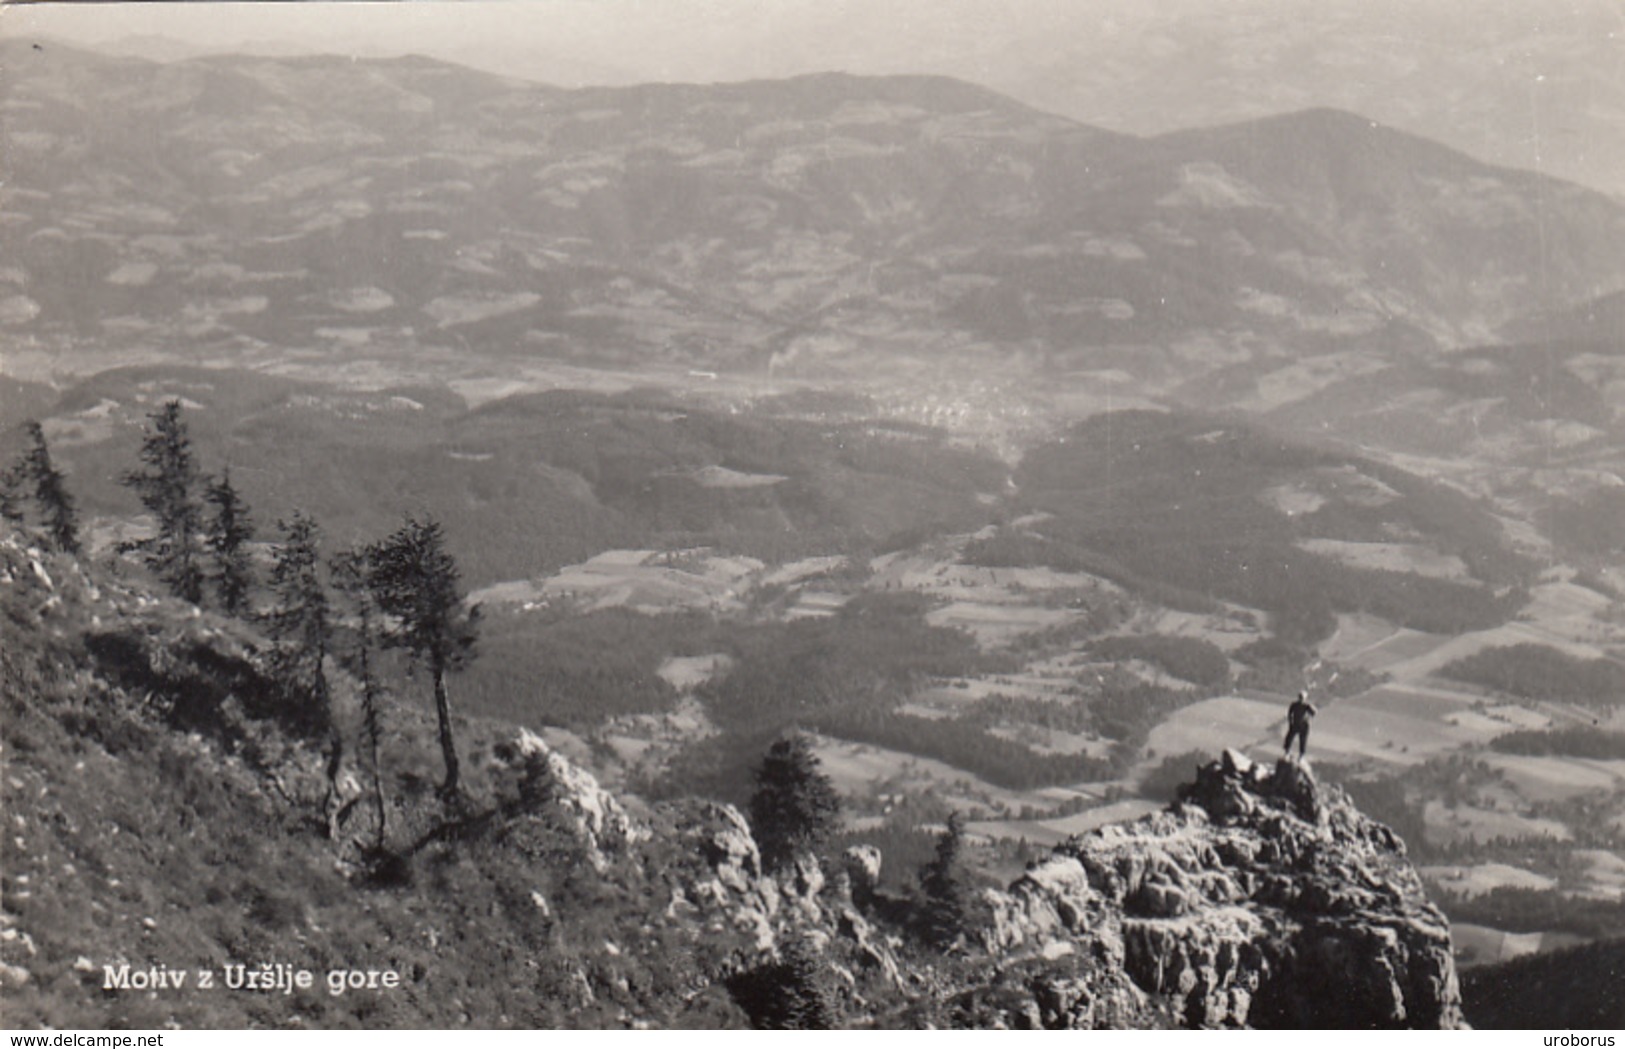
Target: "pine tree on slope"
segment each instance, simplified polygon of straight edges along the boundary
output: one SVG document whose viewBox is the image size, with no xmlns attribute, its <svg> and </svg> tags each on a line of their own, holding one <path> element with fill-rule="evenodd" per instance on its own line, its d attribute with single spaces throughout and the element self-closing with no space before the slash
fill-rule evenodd
<svg viewBox="0 0 1625 1049">
<path fill-rule="evenodd" d="M 840 800 L 806 737 L 797 735 L 775 741 L 756 771 L 756 789 L 750 801 L 750 819 L 766 871 L 775 872 L 787 866 L 799 852 L 821 850 L 838 825 Z"/>
<path fill-rule="evenodd" d="M 80 550 L 77 517 L 73 500 L 66 488 L 64 475 L 55 467 L 40 423 L 31 419 L 24 427 L 30 440 L 30 449 L 22 454 L 0 483 L 5 492 L 0 498 L 0 515 L 20 524 L 25 520 L 18 496 L 25 484 L 32 484 L 34 504 L 43 521 L 48 543 L 55 549 L 68 554 L 77 554 Z"/>
<path fill-rule="evenodd" d="M 383 733 L 382 709 L 383 686 L 374 669 L 373 659 L 378 643 L 377 609 L 366 584 L 365 551 L 345 551 L 333 559 L 332 572 L 337 589 L 348 598 L 355 613 L 355 629 L 352 640 L 341 657 L 343 664 L 359 683 L 362 714 L 361 745 L 371 783 L 376 825 L 374 849 L 381 852 L 387 841 L 386 813 L 380 752 Z"/>
<path fill-rule="evenodd" d="M 277 522 L 283 538 L 277 549 L 271 575 L 272 606 L 263 616 L 268 633 L 277 643 L 275 671 L 296 706 L 293 721 L 311 736 L 326 734 L 329 745 L 326 768 L 329 805 L 338 796 L 338 777 L 343 755 L 343 743 L 333 713 L 325 663 L 330 645 L 330 603 L 322 580 L 319 550 L 320 532 L 315 521 L 297 510 L 290 520 Z"/>
<path fill-rule="evenodd" d="M 212 511 L 207 524 L 206 539 L 213 561 L 212 579 L 223 610 L 230 615 L 238 615 L 247 610 L 249 596 L 254 583 L 253 565 L 247 546 L 253 537 L 253 525 L 249 508 L 232 484 L 228 467 L 219 478 L 210 481 L 205 492 L 205 499 Z"/>
<path fill-rule="evenodd" d="M 20 528 L 25 524 L 25 517 L 22 506 L 21 483 L 13 467 L 0 472 L 0 518 Z"/>
<path fill-rule="evenodd" d="M 203 580 L 197 549 L 201 531 L 201 510 L 193 495 L 199 476 L 191 455 L 190 439 L 179 401 L 171 401 L 150 416 L 139 456 L 146 469 L 125 473 L 121 483 L 135 490 L 142 504 L 156 519 L 156 535 L 127 545 L 123 548 L 143 551 L 146 564 L 166 583 L 174 595 L 195 604 L 202 600 Z"/>
<path fill-rule="evenodd" d="M 973 931 L 978 907 L 975 885 L 964 861 L 964 817 L 956 811 L 950 815 L 945 831 L 938 839 L 935 857 L 920 869 L 920 888 L 923 898 L 920 913 L 921 932 L 926 941 L 940 950 L 948 950 Z"/>
<path fill-rule="evenodd" d="M 459 588 L 460 575 L 453 557 L 446 550 L 442 527 L 431 518 L 420 520 L 409 517 L 403 526 L 386 539 L 367 548 L 368 583 L 380 611 L 394 619 L 397 626 L 384 637 L 386 646 L 407 649 L 415 660 L 427 666 L 432 680 L 445 774 L 440 791 L 447 800 L 460 796 L 459 764 L 452 727 L 446 675 L 464 668 L 474 658 L 479 618 L 479 607 L 467 607 Z"/>
</svg>

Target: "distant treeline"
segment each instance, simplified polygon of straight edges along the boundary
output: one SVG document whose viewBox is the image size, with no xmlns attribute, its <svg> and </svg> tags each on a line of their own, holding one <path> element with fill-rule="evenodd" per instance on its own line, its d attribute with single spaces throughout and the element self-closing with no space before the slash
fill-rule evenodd
<svg viewBox="0 0 1625 1049">
<path fill-rule="evenodd" d="M 954 719 L 927 718 L 873 707 L 853 706 L 826 711 L 807 721 L 810 728 L 839 738 L 865 743 L 941 761 L 1007 790 L 1028 790 L 1106 778 L 1114 772 L 1112 762 L 1082 754 L 1043 754 L 1017 742 L 994 735 L 976 726 Z"/>
<path fill-rule="evenodd" d="M 1005 527 L 988 536 L 972 540 L 962 551 L 960 559 L 964 564 L 990 568 L 1011 567 L 1044 567 L 1060 572 L 1091 574 L 1114 583 L 1150 602 L 1174 609 L 1199 614 L 1211 614 L 1222 610 L 1222 604 L 1211 596 L 1174 585 L 1135 570 L 1107 555 L 1072 543 Z"/>
<path fill-rule="evenodd" d="M 1457 660 L 1443 667 L 1440 673 L 1452 679 L 1489 688 L 1523 699 L 1538 701 L 1558 701 L 1597 706 L 1625 703 L 1625 665 L 1608 658 L 1587 659 L 1573 656 L 1551 647 L 1533 643 L 1520 644 L 1488 648 Z"/>
<path fill-rule="evenodd" d="M 1625 940 L 1613 940 L 1525 956 L 1499 965 L 1471 967 L 1461 971 L 1461 988 L 1465 1015 L 1475 1029 L 1558 1030 L 1618 1030 L 1625 1027 L 1625 995 L 1619 994 L 1619 975 L 1625 972 Z"/>
<path fill-rule="evenodd" d="M 1625 733 L 1598 729 L 1586 726 L 1575 725 L 1559 729 L 1513 731 L 1494 738 L 1489 743 L 1490 748 L 1500 753 L 1529 756 L 1560 756 L 1602 760 L 1625 759 Z"/>
<path fill-rule="evenodd" d="M 1080 695 L 1063 700 L 999 694 L 993 694 L 978 699 L 961 713 L 958 721 L 982 728 L 991 728 L 1004 724 L 1020 724 L 1053 731 L 1082 734 L 1094 730 L 1096 720 L 1089 702 Z"/>
<path fill-rule="evenodd" d="M 858 594 L 834 616 L 744 626 L 728 632 L 722 648 L 735 662 L 727 676 L 703 686 L 700 693 L 715 722 L 738 731 L 805 720 L 829 709 L 858 703 L 893 706 L 927 678 L 976 676 L 983 673 L 1011 669 L 1008 658 L 983 653 L 970 635 L 960 630 L 931 626 L 923 618 L 934 602 L 924 595 L 903 592 Z"/>
<path fill-rule="evenodd" d="M 739 626 L 711 635 L 709 643 L 732 659 L 731 670 L 697 690 L 722 734 L 689 746 L 649 790 L 659 796 L 690 792 L 737 798 L 746 788 L 738 774 L 719 771 L 752 754 L 786 728 L 795 727 L 941 761 L 1002 788 L 1022 790 L 1103 778 L 1120 773 L 1122 761 L 1161 717 L 1205 694 L 1199 690 L 1153 685 L 1110 667 L 1095 684 L 1066 700 L 1053 702 L 997 696 L 979 700 L 959 718 L 928 718 L 899 712 L 897 706 L 922 685 L 939 679 L 977 677 L 1018 669 L 1008 654 L 983 652 L 967 632 L 928 625 L 924 617 L 934 605 L 928 596 L 911 593 L 860 593 L 837 614 L 826 618 Z M 1124 639 L 1099 655 L 1112 659 L 1156 657 L 1196 677 L 1216 680 L 1229 665 L 1213 646 L 1186 638 L 1164 647 L 1153 639 Z M 1005 723 L 1029 724 L 1072 732 L 1091 732 L 1117 742 L 1110 757 L 1045 753 L 994 733 Z M 626 650 L 611 660 L 631 675 L 645 673 L 660 645 L 627 635 Z M 654 710 L 659 702 L 659 689 L 645 689 Z M 649 643 L 649 657 L 634 655 Z"/>
<path fill-rule="evenodd" d="M 618 715 L 661 712 L 670 709 L 677 697 L 676 690 L 657 673 L 669 655 L 707 653 L 717 626 L 709 616 L 696 612 L 650 615 L 620 607 L 587 613 L 542 611 L 497 613 L 488 616 L 481 648 L 486 657 L 465 673 L 460 690 L 470 711 L 520 724 L 554 725 L 581 731 Z"/>
<path fill-rule="evenodd" d="M 513 395 L 470 409 L 450 391 L 406 387 L 367 394 L 246 371 L 165 367 L 116 369 L 83 381 L 62 397 L 59 412 L 80 412 L 105 401 L 139 405 L 151 388 L 209 391 L 186 415 L 199 445 L 232 466 L 233 480 L 251 506 L 303 506 L 335 541 L 348 543 L 384 531 L 407 512 L 432 511 L 445 529 L 470 586 L 546 575 L 608 549 L 709 547 L 774 562 L 830 552 L 868 554 L 911 529 L 924 537 L 980 529 L 994 513 L 977 494 L 1002 491 L 1008 469 L 998 458 L 952 443 L 944 431 L 705 410 L 648 388 L 610 395 L 575 390 Z M 67 454 L 77 499 L 93 515 L 124 515 L 132 502 L 115 480 L 130 464 L 121 441 L 75 442 Z M 703 471 L 713 467 L 785 480 L 738 488 L 708 486 Z M 0 427 L 0 460 L 22 449 L 21 433 Z"/>
<path fill-rule="evenodd" d="M 1303 686 L 1304 667 L 1318 658 L 1311 649 L 1286 642 L 1276 637 L 1262 637 L 1238 647 L 1230 655 L 1244 667 L 1235 683 L 1240 688 L 1290 695 Z M 1378 685 L 1386 677 L 1362 668 L 1340 665 L 1330 661 L 1322 661 L 1322 667 L 1327 677 L 1318 683 L 1323 695 L 1336 698 L 1358 694 Z"/>
<path fill-rule="evenodd" d="M 1314 644 L 1333 632 L 1337 612 L 1367 612 L 1416 629 L 1450 634 L 1502 623 L 1523 605 L 1531 567 L 1506 549 L 1495 520 L 1465 496 L 1395 469 L 1286 442 L 1233 423 L 1150 412 L 1123 412 L 1094 417 L 1074 427 L 1064 438 L 1028 452 L 1017 474 L 1027 509 L 1051 515 L 1032 526 L 1041 541 L 1002 539 L 969 552 L 982 563 L 1033 557 L 1053 566 L 1098 572 L 1141 590 L 1145 579 L 1196 597 L 1179 603 L 1153 596 L 1178 608 L 1222 598 L 1269 611 L 1278 634 L 1296 643 Z M 1391 542 L 1395 527 L 1413 533 L 1441 553 L 1460 557 L 1475 578 L 1468 582 L 1424 577 L 1416 573 L 1358 568 L 1298 547 L 1301 538 Z M 1313 483 L 1324 499 L 1313 511 L 1289 516 L 1270 503 L 1267 492 L 1284 483 Z M 1341 498 L 1333 480 L 1346 474 L 1356 490 L 1381 486 L 1389 493 L 1378 506 L 1357 492 Z"/>
<path fill-rule="evenodd" d="M 1096 658 L 1106 660 L 1138 659 L 1154 665 L 1176 677 L 1212 691 L 1224 690 L 1230 685 L 1230 664 L 1226 654 L 1210 642 L 1199 638 L 1156 635 L 1123 635 L 1101 639 L 1090 646 L 1089 651 Z"/>
<path fill-rule="evenodd" d="M 1556 503 L 1549 516 L 1548 521 L 1554 540 L 1571 550 L 1599 557 L 1607 557 L 1625 551 L 1625 488 L 1602 488 L 1578 500 L 1563 500 Z"/>
<path fill-rule="evenodd" d="M 1121 767 L 1147 738 L 1151 728 L 1171 712 L 1205 697 L 1203 691 L 1151 684 L 1115 666 L 1104 671 L 1097 682 L 1065 699 L 1048 699 L 994 694 L 980 699 L 959 716 L 959 723 L 987 729 L 1009 724 L 1022 724 L 1067 733 L 1091 733 L 1113 741 L 1112 762 L 1117 774 L 1123 771 Z"/>
<path fill-rule="evenodd" d="M 1395 778 L 1343 779 L 1341 771 L 1329 766 L 1321 766 L 1322 778 L 1343 788 L 1357 808 L 1367 816 L 1389 827 L 1406 843 L 1409 853 L 1416 858 L 1432 857 L 1434 851 L 1426 833 L 1426 825 L 1421 805 L 1411 800 L 1404 784 Z"/>
<path fill-rule="evenodd" d="M 1213 753 L 1206 750 L 1193 749 L 1164 757 L 1158 764 L 1145 772 L 1138 781 L 1137 788 L 1141 797 L 1163 803 L 1170 803 L 1177 799 L 1179 788 L 1196 780 L 1196 771 L 1213 760 Z"/>
<path fill-rule="evenodd" d="M 1125 676 L 1114 679 L 1109 677 L 1098 694 L 1090 699 L 1095 729 L 1101 735 L 1118 741 L 1126 748 L 1136 748 L 1145 741 L 1153 727 L 1174 711 L 1204 697 L 1202 693 L 1192 689 L 1175 689 L 1143 682 Z"/>
<path fill-rule="evenodd" d="M 1525 420 L 1571 419 L 1599 428 L 1607 428 L 1613 420 L 1613 406 L 1601 384 L 1589 382 L 1568 367 L 1552 367 L 1554 360 L 1580 351 L 1579 347 L 1545 344 L 1484 347 L 1450 355 L 1449 365 L 1427 368 L 1425 383 L 1469 399 L 1495 399 L 1497 412 L 1504 412 Z"/>
<path fill-rule="evenodd" d="M 1461 897 L 1445 894 L 1437 902 L 1453 922 L 1477 924 L 1513 932 L 1568 932 L 1590 939 L 1599 939 L 1625 936 L 1625 901 L 1573 895 L 1556 890 L 1500 886 L 1482 894 Z"/>
</svg>

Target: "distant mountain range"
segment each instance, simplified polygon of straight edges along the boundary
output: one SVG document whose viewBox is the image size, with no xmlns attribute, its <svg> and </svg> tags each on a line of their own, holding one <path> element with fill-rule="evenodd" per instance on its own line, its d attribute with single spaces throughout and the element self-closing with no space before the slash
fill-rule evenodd
<svg viewBox="0 0 1625 1049">
<path fill-rule="evenodd" d="M 869 76 L 914 71 L 967 78 L 1044 110 L 1121 132 L 1143 135 L 1232 122 L 1323 105 L 1351 110 L 1497 164 L 1538 170 L 1625 195 L 1625 65 L 1620 54 L 1625 25 L 1617 0 L 1505 0 L 1492 4 L 1397 0 L 1327 3 L 1322 0 L 1165 0 L 1131 5 L 1079 0 L 775 0 L 770 9 L 746 0 L 710 0 L 705 5 L 608 3 L 414 13 L 412 19 L 341 12 L 298 40 L 299 19 L 260 9 L 201 39 L 198 18 L 126 13 L 99 19 L 100 48 L 165 60 L 212 52 L 296 53 L 317 48 L 372 55 L 419 51 L 489 71 L 566 86 L 776 78 L 827 69 Z M 188 41 L 152 37 L 168 32 Z"/>
<path fill-rule="evenodd" d="M 120 364 L 226 365 L 370 388 L 449 381 L 476 400 L 584 379 L 537 378 L 539 368 L 620 369 L 623 384 L 722 380 L 759 392 L 782 380 L 862 387 L 888 413 L 1016 448 L 1060 421 L 1103 409 L 1161 405 L 1233 410 L 1500 498 L 1519 515 L 1611 482 L 1625 448 L 1625 204 L 1569 182 L 1493 166 L 1343 111 L 1315 110 L 1143 139 L 1082 125 L 952 78 L 817 75 L 777 81 L 560 90 L 421 58 L 213 57 L 158 64 L 12 39 L 0 44 L 4 189 L 0 193 L 0 323 L 8 377 L 62 383 Z"/>
<path fill-rule="evenodd" d="M 558 90 L 422 59 L 208 58 L 159 65 L 13 41 L 4 44 L 5 262 L 0 318 L 22 355 L 42 350 L 60 367 L 80 351 L 238 347 L 379 356 L 411 348 L 816 372 L 962 357 L 1056 369 L 1120 367 L 1147 376 L 1351 345 L 1417 352 L 1481 342 L 1530 313 L 1569 309 L 1625 288 L 1625 207 L 1596 192 L 1527 173 L 1498 169 L 1347 113 L 1320 110 L 1142 140 L 1083 126 L 955 80 L 828 75 L 746 84 Z"/>
</svg>

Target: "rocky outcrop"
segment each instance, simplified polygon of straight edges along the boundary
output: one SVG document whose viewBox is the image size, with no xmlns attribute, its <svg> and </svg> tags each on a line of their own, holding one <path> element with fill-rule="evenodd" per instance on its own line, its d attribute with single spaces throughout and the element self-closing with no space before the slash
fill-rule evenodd
<svg viewBox="0 0 1625 1049">
<path fill-rule="evenodd" d="M 857 902 L 864 903 L 872 899 L 879 886 L 883 862 L 882 852 L 874 845 L 855 845 L 847 849 L 843 855 L 843 868 L 848 880 L 852 897 Z"/>
<path fill-rule="evenodd" d="M 768 875 L 748 823 L 735 806 L 697 799 L 664 805 L 645 822 L 638 821 L 590 774 L 550 747 L 537 735 L 523 728 L 515 738 L 494 749 L 498 769 L 514 781 L 508 792 L 521 799 L 519 818 L 545 820 L 571 837 L 589 865 L 606 873 L 617 863 L 655 863 L 669 893 L 662 918 L 683 924 L 715 942 L 738 945 L 727 967 L 741 971 L 778 962 L 788 943 L 815 943 L 836 963 L 878 976 L 889 986 L 902 981 L 893 943 L 879 933 L 855 901 L 850 872 L 828 880 L 819 861 L 811 855 L 798 855 L 778 874 Z M 867 891 L 872 895 L 881 860 L 877 848 L 857 848 L 860 882 L 868 871 Z"/>
<path fill-rule="evenodd" d="M 1389 829 L 1362 816 L 1339 790 L 1318 786 L 1308 766 L 1283 761 L 1271 770 L 1230 751 L 1204 769 L 1170 809 L 1133 823 L 1109 826 L 1067 842 L 1004 891 L 991 894 L 987 947 L 996 952 L 1039 949 L 1062 941 L 1080 944 L 1101 961 L 1118 962 L 1138 987 L 1169 1002 L 1183 1023 L 1195 1026 L 1346 1027 L 1459 1027 L 1463 1022 L 1446 918 L 1427 901 L 1419 877 L 1406 859 L 1404 845 Z"/>
<path fill-rule="evenodd" d="M 575 837 L 589 863 L 604 871 L 633 844 L 645 839 L 649 832 L 636 824 L 616 798 L 601 787 L 595 777 L 549 747 L 543 739 L 523 727 L 515 739 L 497 748 L 496 759 L 518 777 L 517 794 L 527 807 L 544 809 Z"/>
<path fill-rule="evenodd" d="M 756 957 L 769 957 L 776 948 L 781 895 L 776 881 L 764 875 L 758 848 L 743 816 L 733 806 L 712 802 L 692 802 L 670 809 L 676 854 L 693 860 L 668 872 L 671 885 L 668 915 L 685 915 L 716 930 L 728 928 L 743 936 Z"/>
<path fill-rule="evenodd" d="M 896 953 L 901 944 L 883 935 L 863 913 L 861 896 L 848 873 L 827 880 L 819 861 L 809 855 L 799 856 L 778 875 L 766 875 L 747 822 L 734 806 L 698 800 L 667 807 L 679 855 L 691 856 L 696 862 L 672 869 L 669 915 L 686 914 L 717 929 L 726 928 L 744 936 L 754 949 L 739 960 L 745 966 L 777 960 L 785 944 L 799 940 L 820 943 L 835 962 L 878 977 L 889 987 L 903 983 Z M 870 846 L 864 856 L 878 873 L 879 853 Z"/>
<path fill-rule="evenodd" d="M 1120 1027 L 1160 1021 L 1205 1027 L 1457 1027 L 1463 1021 L 1446 920 L 1428 900 L 1396 834 L 1359 813 L 1340 790 L 1321 786 L 1305 764 L 1258 765 L 1232 750 L 1202 769 L 1170 808 L 1135 822 L 1108 826 L 1062 844 L 1006 888 L 985 893 L 980 945 L 987 959 L 954 975 L 933 974 L 923 983 L 898 963 L 899 942 L 883 933 L 872 912 L 886 899 L 878 884 L 883 857 L 870 845 L 849 849 L 832 878 L 811 856 L 799 857 L 774 876 L 766 872 L 748 823 L 733 806 L 696 800 L 660 807 L 649 827 L 636 822 L 593 778 L 526 731 L 498 754 L 520 775 L 519 790 L 573 834 L 599 869 L 633 859 L 632 846 L 659 847 L 669 894 L 664 917 L 738 945 L 730 968 L 743 973 L 781 963 L 787 944 L 812 944 L 853 987 L 866 975 L 904 994 L 937 1000 L 943 1023 L 1010 1027 Z"/>
</svg>

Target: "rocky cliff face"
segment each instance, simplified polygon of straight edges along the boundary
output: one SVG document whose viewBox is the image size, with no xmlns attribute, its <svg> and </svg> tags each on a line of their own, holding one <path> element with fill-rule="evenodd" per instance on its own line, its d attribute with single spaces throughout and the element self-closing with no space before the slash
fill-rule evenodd
<svg viewBox="0 0 1625 1049">
<path fill-rule="evenodd" d="M 1308 767 L 1284 761 L 1271 770 L 1228 750 L 1221 761 L 1205 766 L 1170 809 L 1137 822 L 1104 828 L 1066 843 L 992 900 L 994 920 L 986 939 L 994 952 L 1061 943 L 1081 944 L 1121 965 L 1137 988 L 1168 1001 L 1185 1024 L 1275 1027 L 1460 1027 L 1463 1020 L 1446 918 L 1427 899 L 1402 842 L 1389 829 L 1364 817 L 1339 790 L 1318 785 Z"/>
</svg>

